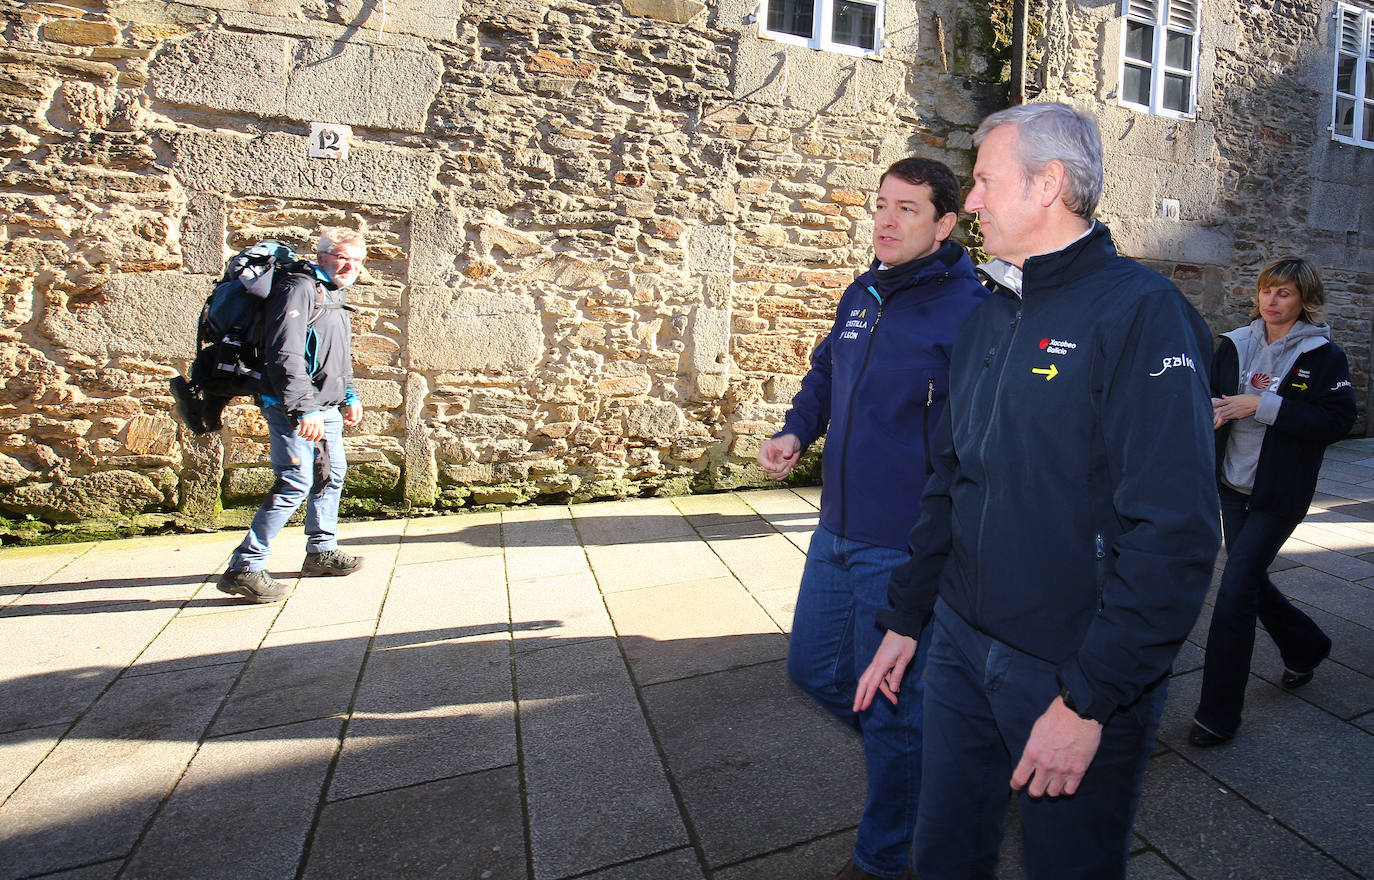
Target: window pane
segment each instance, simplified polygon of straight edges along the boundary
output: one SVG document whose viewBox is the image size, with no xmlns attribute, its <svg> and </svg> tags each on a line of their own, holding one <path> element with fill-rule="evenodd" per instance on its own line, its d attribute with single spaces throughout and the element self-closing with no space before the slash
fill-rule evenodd
<svg viewBox="0 0 1374 880">
<path fill-rule="evenodd" d="M 1129 58 L 1149 63 L 1153 61 L 1154 26 L 1134 21 L 1128 21 L 1127 26 L 1125 54 Z"/>
<path fill-rule="evenodd" d="M 1362 139 L 1366 142 L 1374 143 L 1374 102 L 1368 102 L 1364 104 L 1363 119 L 1363 135 Z"/>
<path fill-rule="evenodd" d="M 1123 71 L 1122 97 L 1125 101 L 1148 106 L 1150 102 L 1151 82 L 1151 71 L 1147 68 L 1142 68 L 1126 65 Z"/>
<path fill-rule="evenodd" d="M 1191 77 L 1180 76 L 1166 73 L 1164 79 L 1164 107 L 1170 110 L 1187 113 L 1190 109 L 1188 102 Z"/>
<path fill-rule="evenodd" d="M 851 0 L 836 0 L 832 25 L 832 38 L 834 42 L 871 50 L 875 48 L 876 7 L 867 3 L 855 2 Z"/>
<path fill-rule="evenodd" d="M 1354 91 L 1354 80 L 1357 58 L 1342 55 L 1338 57 L 1336 77 L 1336 91 L 1352 95 Z"/>
<path fill-rule="evenodd" d="M 768 29 L 772 31 L 791 34 L 810 39 L 813 35 L 813 0 L 768 0 Z"/>
<path fill-rule="evenodd" d="M 1192 35 L 1166 31 L 1166 64 L 1170 67 L 1186 70 L 1191 70 L 1192 50 Z"/>
<path fill-rule="evenodd" d="M 1366 63 L 1365 88 L 1365 92 L 1364 97 L 1374 97 L 1374 58 Z"/>
<path fill-rule="evenodd" d="M 1353 137 L 1353 126 L 1354 104 L 1352 100 L 1338 97 L 1336 101 L 1335 118 L 1333 128 L 1334 134 L 1347 137 Z"/>
</svg>

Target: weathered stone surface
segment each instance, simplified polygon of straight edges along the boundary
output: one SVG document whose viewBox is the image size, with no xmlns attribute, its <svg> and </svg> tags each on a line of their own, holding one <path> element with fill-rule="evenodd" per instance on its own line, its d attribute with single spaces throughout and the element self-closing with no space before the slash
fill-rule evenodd
<svg viewBox="0 0 1374 880">
<path fill-rule="evenodd" d="M 705 9 L 705 4 L 697 0 L 623 0 L 625 10 L 629 15 L 649 17 L 681 24 L 689 22 Z"/>
<path fill-rule="evenodd" d="M 136 454 L 166 455 L 172 451 L 177 437 L 177 424 L 173 419 L 143 415 L 139 415 L 130 421 L 126 428 L 125 445 L 128 450 Z"/>
<path fill-rule="evenodd" d="M 101 296 L 96 302 L 64 305 L 50 304 L 40 324 L 41 331 L 59 346 L 75 351 L 157 358 L 167 363 L 194 355 L 197 317 L 213 282 L 209 278 L 176 272 L 154 272 L 116 276 L 104 285 Z"/>
<path fill-rule="evenodd" d="M 288 41 L 280 37 L 212 31 L 202 31 L 171 45 L 154 59 L 149 69 L 149 87 L 156 98 L 172 103 L 223 110 L 242 111 L 269 117 L 282 115 L 285 107 Z"/>
<path fill-rule="evenodd" d="M 195 193 L 188 196 L 186 213 L 181 229 L 181 246 L 183 266 L 189 272 L 220 277 L 226 260 L 225 252 L 226 216 L 224 199 L 217 195 L 205 193 Z"/>
<path fill-rule="evenodd" d="M 537 363 L 542 349 L 542 327 L 531 298 L 517 295 L 496 295 L 477 292 L 468 293 L 438 288 L 420 288 L 413 291 L 409 345 L 410 364 L 413 368 L 439 370 L 530 369 Z"/>
<path fill-rule="evenodd" d="M 288 116 L 305 121 L 312 120 L 402 131 L 423 131 L 429 107 L 439 89 L 442 68 L 438 60 L 429 54 L 406 51 L 386 46 L 320 40 L 299 43 L 291 48 L 290 69 L 285 88 L 285 111 Z"/>
<path fill-rule="evenodd" d="M 276 133 L 250 139 L 231 134 L 178 132 L 165 134 L 171 146 L 173 171 L 187 188 L 218 193 L 241 193 L 290 198 L 323 199 L 355 205 L 361 202 L 404 207 L 415 203 L 427 191 L 438 157 L 418 151 L 361 146 L 351 148 L 347 160 L 311 160 L 306 157 L 306 138 Z"/>
<path fill-rule="evenodd" d="M 123 518 L 163 503 L 164 495 L 149 477 L 127 470 L 110 470 L 72 478 L 59 483 L 29 483 L 16 487 L 0 498 L 0 509 L 22 514 L 33 514 L 57 522 L 72 522 L 87 519 Z"/>
<path fill-rule="evenodd" d="M 729 370 L 730 314 L 728 309 L 697 306 L 693 310 L 689 333 L 689 343 L 693 369 L 698 373 L 711 373 L 724 374 Z"/>
<path fill-rule="evenodd" d="M 691 230 L 688 239 L 688 265 L 691 271 L 701 273 L 729 273 L 733 267 L 733 237 L 729 229 L 721 226 L 699 226 Z"/>
<path fill-rule="evenodd" d="M 60 18 L 48 22 L 43 28 L 43 37 L 50 41 L 80 46 L 94 46 L 112 43 L 119 37 L 119 26 L 109 21 L 70 19 Z"/>
<path fill-rule="evenodd" d="M 220 433 L 212 433 L 196 437 L 188 437 L 183 444 L 183 464 L 180 476 L 180 487 L 179 512 L 193 519 L 209 519 L 219 510 L 223 468 L 224 448 Z"/>
</svg>

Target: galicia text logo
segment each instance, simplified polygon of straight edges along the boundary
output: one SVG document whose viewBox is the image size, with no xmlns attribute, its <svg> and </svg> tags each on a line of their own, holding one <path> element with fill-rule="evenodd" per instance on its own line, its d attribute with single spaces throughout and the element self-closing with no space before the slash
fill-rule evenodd
<svg viewBox="0 0 1374 880">
<path fill-rule="evenodd" d="M 1050 354 L 1061 355 L 1066 354 L 1070 351 L 1076 349 L 1077 344 L 1074 342 L 1046 337 L 1041 339 L 1038 345 L 1040 349 Z"/>
<path fill-rule="evenodd" d="M 1174 367 L 1186 367 L 1195 371 L 1195 365 L 1193 359 L 1185 353 L 1181 353 L 1173 356 L 1166 356 L 1161 359 L 1162 366 L 1158 371 L 1148 374 L 1152 377 L 1157 377 Z"/>
</svg>

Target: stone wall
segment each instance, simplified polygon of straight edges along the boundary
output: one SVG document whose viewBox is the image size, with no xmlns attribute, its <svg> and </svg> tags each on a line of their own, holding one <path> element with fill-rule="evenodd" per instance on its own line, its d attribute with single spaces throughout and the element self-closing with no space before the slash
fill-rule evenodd
<svg viewBox="0 0 1374 880">
<path fill-rule="evenodd" d="M 1333 0 L 1301 3 L 1227 1 L 1196 4 L 1200 15 L 1198 101 L 1195 119 L 1175 120 L 1140 113 L 1117 104 L 1122 22 L 1119 4 L 1087 0 L 1034 0 L 1032 7 L 1047 25 L 1036 49 L 1043 53 L 1035 72 L 1045 98 L 1067 100 L 1093 109 L 1100 120 L 1106 154 L 1106 193 L 1099 213 L 1112 227 L 1122 251 L 1147 262 L 1180 285 L 1218 333 L 1248 322 L 1259 269 L 1272 258 L 1293 254 L 1308 256 L 1320 266 L 1328 297 L 1327 319 L 1348 357 L 1361 413 L 1356 432 L 1371 431 L 1371 334 L 1374 330 L 1374 150 L 1338 143 L 1329 136 L 1335 33 Z M 1161 199 L 1180 200 L 1181 222 L 1161 220 Z"/>
<path fill-rule="evenodd" d="M 267 487 L 265 423 L 250 404 L 229 409 L 223 434 L 195 440 L 171 418 L 165 380 L 187 365 L 199 307 L 228 254 L 265 236 L 308 250 L 321 223 L 359 226 L 369 235 L 369 269 L 354 291 L 355 364 L 366 420 L 350 436 L 350 506 L 390 502 L 441 507 L 717 488 L 763 482 L 752 461 L 759 441 L 775 431 L 843 287 L 870 255 L 872 190 L 884 165 L 916 149 L 969 172 L 972 127 L 1004 102 L 985 5 L 953 2 L 887 5 L 887 44 L 877 59 L 817 52 L 761 39 L 747 0 L 583 0 L 389 3 L 284 0 L 0 2 L 5 37 L 0 85 L 0 511 L 55 521 L 175 512 L 197 520 L 215 516 L 222 503 L 248 505 Z M 311 122 L 351 126 L 347 158 L 307 158 Z"/>
</svg>

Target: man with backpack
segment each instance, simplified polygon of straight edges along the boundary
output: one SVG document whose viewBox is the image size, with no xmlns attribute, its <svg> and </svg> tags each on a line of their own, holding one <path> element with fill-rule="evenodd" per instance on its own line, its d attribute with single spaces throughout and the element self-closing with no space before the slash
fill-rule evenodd
<svg viewBox="0 0 1374 880">
<path fill-rule="evenodd" d="M 265 571 L 271 542 L 302 502 L 308 503 L 305 524 L 308 551 L 301 571 L 305 575 L 348 575 L 362 567 L 363 559 L 338 549 L 336 533 L 337 515 L 346 468 L 342 429 L 359 424 L 363 412 L 354 386 L 351 364 L 351 328 L 343 292 L 357 280 L 367 254 L 362 233 L 343 227 L 324 227 L 318 240 L 316 264 L 300 262 L 280 271 L 262 308 L 262 377 L 258 400 L 268 425 L 275 484 L 257 512 L 247 533 L 218 582 L 218 590 L 258 602 L 281 601 L 291 589 Z"/>
</svg>

